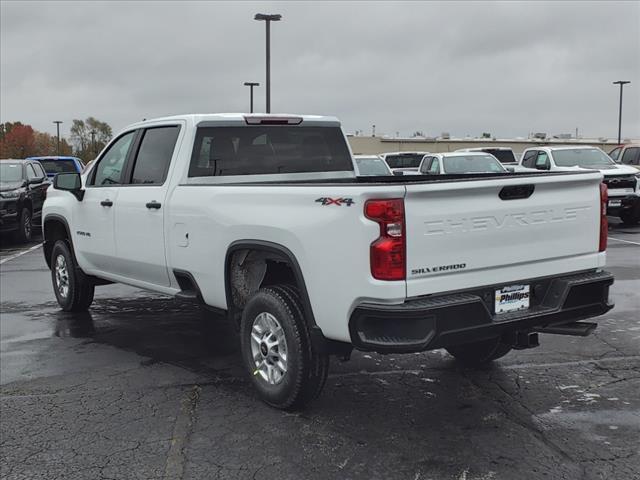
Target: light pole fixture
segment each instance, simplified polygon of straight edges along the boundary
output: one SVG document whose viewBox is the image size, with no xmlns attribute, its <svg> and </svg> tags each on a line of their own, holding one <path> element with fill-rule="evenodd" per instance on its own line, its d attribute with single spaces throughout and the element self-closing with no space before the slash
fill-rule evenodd
<svg viewBox="0 0 640 480">
<path fill-rule="evenodd" d="M 256 87 L 260 85 L 259 83 L 255 82 L 244 82 L 244 85 L 250 87 L 250 113 L 254 113 L 253 101 L 254 97 L 253 95 L 254 87 Z"/>
<path fill-rule="evenodd" d="M 58 157 L 60 154 L 60 124 L 64 123 L 61 121 L 53 121 L 54 124 L 56 124 L 57 130 L 57 146 L 56 150 Z"/>
<path fill-rule="evenodd" d="M 270 82 L 270 23 L 273 21 L 280 21 L 282 17 L 280 14 L 263 14 L 259 13 L 254 16 L 254 20 L 265 21 L 266 27 L 266 113 L 271 113 Z"/>
<path fill-rule="evenodd" d="M 620 86 L 619 106 L 619 110 L 618 133 L 618 144 L 622 143 L 621 142 L 621 132 L 622 110 L 623 87 L 623 86 L 632 83 L 629 81 L 616 81 L 612 83 Z"/>
</svg>

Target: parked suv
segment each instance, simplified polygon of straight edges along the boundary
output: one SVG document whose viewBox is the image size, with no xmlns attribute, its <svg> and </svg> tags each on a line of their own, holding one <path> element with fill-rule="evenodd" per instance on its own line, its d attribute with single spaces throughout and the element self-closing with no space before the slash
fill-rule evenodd
<svg viewBox="0 0 640 480">
<path fill-rule="evenodd" d="M 43 156 L 39 157 L 28 157 L 27 160 L 39 161 L 49 178 L 53 178 L 58 173 L 65 173 L 74 172 L 81 173 L 83 169 L 82 161 L 79 158 L 70 156 Z"/>
<path fill-rule="evenodd" d="M 637 169 L 631 166 L 617 164 L 606 154 L 598 148 L 589 146 L 549 146 L 530 148 L 524 151 L 520 163 L 521 167 L 546 171 L 571 171 L 588 169 L 601 171 L 604 176 L 603 182 L 608 186 L 608 197 L 607 214 L 620 217 L 624 223 L 633 224 L 640 222 L 640 176 Z"/>
<path fill-rule="evenodd" d="M 38 161 L 28 160 L 2 159 L 0 163 L 0 232 L 15 232 L 17 239 L 24 242 L 29 241 L 32 235 L 33 226 L 40 223 L 42 208 L 46 195 L 46 191 L 50 184 L 47 179 L 46 173 Z"/>
</svg>

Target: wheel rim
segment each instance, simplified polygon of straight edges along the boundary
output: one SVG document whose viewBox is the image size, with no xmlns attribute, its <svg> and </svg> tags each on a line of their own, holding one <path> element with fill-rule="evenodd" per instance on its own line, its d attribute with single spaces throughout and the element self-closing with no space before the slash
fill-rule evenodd
<svg viewBox="0 0 640 480">
<path fill-rule="evenodd" d="M 61 297 L 66 298 L 69 292 L 69 279 L 67 266 L 65 257 L 62 255 L 57 255 L 55 263 L 55 277 L 56 287 L 58 292 Z"/>
<path fill-rule="evenodd" d="M 279 384 L 284 378 L 287 372 L 288 358 L 287 345 L 284 330 L 274 316 L 266 311 L 256 316 L 253 322 L 251 333 L 251 353 L 255 368 L 253 374 L 260 377 L 266 382 L 271 385 Z"/>
<path fill-rule="evenodd" d="M 30 214 L 26 213 L 24 217 L 24 234 L 26 238 L 30 238 L 32 227 Z"/>
</svg>

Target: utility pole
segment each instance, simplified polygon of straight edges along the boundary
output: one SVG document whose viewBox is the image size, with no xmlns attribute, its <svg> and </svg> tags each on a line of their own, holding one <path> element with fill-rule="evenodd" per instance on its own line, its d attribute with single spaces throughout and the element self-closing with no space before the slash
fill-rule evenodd
<svg viewBox="0 0 640 480">
<path fill-rule="evenodd" d="M 96 154 L 95 149 L 95 138 L 96 130 L 94 129 L 93 128 L 90 132 L 91 135 L 92 155 L 94 158 Z"/>
<path fill-rule="evenodd" d="M 280 14 L 257 14 L 254 16 L 254 20 L 265 21 L 266 27 L 266 113 L 271 113 L 270 81 L 270 23 L 273 21 L 280 21 L 282 17 Z"/>
<path fill-rule="evenodd" d="M 621 142 L 621 132 L 622 110 L 623 87 L 625 84 L 629 84 L 632 82 L 628 81 L 616 81 L 612 83 L 615 84 L 620 85 L 619 108 L 618 134 L 618 144 L 622 143 Z"/>
<path fill-rule="evenodd" d="M 375 124 L 373 125 L 372 126 L 372 137 L 375 137 L 375 128 L 376 128 Z"/>
<path fill-rule="evenodd" d="M 253 93 L 254 91 L 254 87 L 256 87 L 260 85 L 259 83 L 255 82 L 244 82 L 244 85 L 250 87 L 250 113 L 254 113 L 254 106 L 253 108 L 254 103 L 253 101 L 254 97 Z"/>
<path fill-rule="evenodd" d="M 60 124 L 64 123 L 61 121 L 53 121 L 54 124 L 56 124 L 57 130 L 57 146 L 56 150 L 58 157 L 60 154 Z"/>
</svg>

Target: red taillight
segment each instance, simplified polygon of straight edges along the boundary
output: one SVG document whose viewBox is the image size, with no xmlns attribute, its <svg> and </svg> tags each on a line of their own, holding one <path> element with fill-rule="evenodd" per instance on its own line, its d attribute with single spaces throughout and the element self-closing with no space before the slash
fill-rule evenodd
<svg viewBox="0 0 640 480">
<path fill-rule="evenodd" d="M 608 197 L 608 188 L 604 183 L 600 183 L 600 229 L 599 250 L 600 252 L 605 251 L 607 247 L 608 227 L 607 213 Z"/>
<path fill-rule="evenodd" d="M 378 200 L 367 200 L 364 211 L 366 217 L 380 224 L 380 236 L 371 244 L 370 251 L 371 276 L 379 280 L 402 280 L 406 279 L 405 230 L 404 203 L 403 199 L 382 199 Z"/>
</svg>

